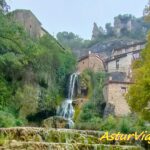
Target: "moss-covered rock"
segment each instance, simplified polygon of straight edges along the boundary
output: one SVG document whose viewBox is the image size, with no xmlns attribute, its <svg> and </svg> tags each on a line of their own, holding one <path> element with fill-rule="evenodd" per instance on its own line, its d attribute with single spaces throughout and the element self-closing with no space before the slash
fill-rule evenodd
<svg viewBox="0 0 150 150">
<path fill-rule="evenodd" d="M 84 130 L 84 131 L 80 130 L 66 129 L 53 129 L 39 128 L 25 127 L 23 128 L 1 128 L 0 131 L 0 149 L 7 150 L 140 150 L 143 148 L 136 146 L 132 145 L 128 146 L 126 144 L 128 143 L 124 143 L 124 145 L 114 145 L 115 143 L 116 142 L 112 143 L 100 142 L 99 139 L 100 136 L 103 135 L 103 132 L 93 131 L 88 131 Z"/>
<path fill-rule="evenodd" d="M 36 142 L 19 142 L 13 141 L 13 142 L 8 145 L 9 146 L 5 146 L 4 145 L 3 150 L 142 150 L 142 148 L 137 146 L 127 146 L 111 145 L 95 144 L 81 144 L 77 143 L 73 144 L 67 143 L 57 143 L 59 144 L 53 143 L 48 143 L 40 142 L 42 143 Z"/>
<path fill-rule="evenodd" d="M 42 125 L 43 127 L 48 128 L 67 128 L 68 126 L 68 120 L 64 118 L 57 116 L 53 116 L 55 117 L 50 117 L 44 120 L 43 119 Z"/>
</svg>

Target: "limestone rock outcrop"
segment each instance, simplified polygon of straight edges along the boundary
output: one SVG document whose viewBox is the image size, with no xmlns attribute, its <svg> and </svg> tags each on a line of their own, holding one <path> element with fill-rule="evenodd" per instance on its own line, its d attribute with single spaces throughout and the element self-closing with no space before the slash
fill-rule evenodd
<svg viewBox="0 0 150 150">
<path fill-rule="evenodd" d="M 53 116 L 55 117 L 50 117 L 44 120 L 43 119 L 42 125 L 43 127 L 48 128 L 68 128 L 68 120 L 64 118 L 57 116 Z"/>
</svg>

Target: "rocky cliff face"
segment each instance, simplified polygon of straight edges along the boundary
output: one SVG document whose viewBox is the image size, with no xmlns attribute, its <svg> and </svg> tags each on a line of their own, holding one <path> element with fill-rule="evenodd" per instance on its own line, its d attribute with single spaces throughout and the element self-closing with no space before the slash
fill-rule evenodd
<svg viewBox="0 0 150 150">
<path fill-rule="evenodd" d="M 134 27 L 133 24 L 133 20 L 134 20 L 132 16 L 127 16 L 129 15 L 123 16 L 119 15 L 119 16 L 114 18 L 114 27 L 115 35 L 117 36 L 121 36 L 121 35 L 126 33 L 124 32 L 131 32 Z"/>
<path fill-rule="evenodd" d="M 128 35 L 131 34 L 130 36 L 133 36 L 133 38 L 137 38 L 135 36 L 137 32 L 139 33 L 138 36 L 141 37 L 139 36 L 143 37 L 143 35 L 145 35 L 149 29 L 150 28 L 150 24 L 145 22 L 143 17 L 139 18 L 136 18 L 130 15 L 120 15 L 114 18 L 114 27 L 115 35 L 118 36 Z"/>
<path fill-rule="evenodd" d="M 130 15 L 118 15 L 118 16 L 114 18 L 114 24 L 112 27 L 110 23 L 107 23 L 105 26 L 105 31 L 102 27 L 98 27 L 98 26 L 95 22 L 93 26 L 92 36 L 92 40 L 97 40 L 99 38 L 104 38 L 104 36 L 108 38 L 109 37 L 114 36 L 118 37 L 127 36 L 131 38 L 136 39 L 144 38 L 145 34 L 146 34 L 150 27 L 150 23 L 147 23 L 145 22 L 143 17 L 139 18 L 135 18 L 134 16 Z M 136 36 L 138 31 L 138 36 Z"/>
<path fill-rule="evenodd" d="M 103 36 L 105 32 L 104 31 L 102 27 L 98 27 L 96 23 L 94 21 L 93 27 L 92 36 L 92 40 L 95 40 L 100 37 Z"/>
<path fill-rule="evenodd" d="M 91 41 L 90 39 L 88 42 L 87 46 L 85 41 L 85 46 L 79 49 L 80 48 L 74 48 L 73 51 L 77 57 L 81 57 L 87 55 L 89 51 L 99 53 L 105 58 L 111 55 L 112 50 L 116 48 L 118 48 L 141 41 L 144 41 L 146 38 L 147 33 L 150 28 L 150 23 L 146 22 L 145 22 L 143 17 L 139 18 L 135 18 L 134 16 L 130 15 L 120 15 L 114 18 L 114 24 L 108 23 L 105 25 L 105 29 L 104 30 L 101 26 L 99 27 L 95 22 L 93 26 Z"/>
</svg>

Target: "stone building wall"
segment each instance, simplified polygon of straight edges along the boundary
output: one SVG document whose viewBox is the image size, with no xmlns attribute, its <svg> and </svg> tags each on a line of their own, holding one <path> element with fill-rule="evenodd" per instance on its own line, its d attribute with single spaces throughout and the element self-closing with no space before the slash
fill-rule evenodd
<svg viewBox="0 0 150 150">
<path fill-rule="evenodd" d="M 130 76 L 132 72 L 131 71 L 131 67 L 132 63 L 134 60 L 139 58 L 140 57 L 140 53 L 141 51 L 145 46 L 145 42 L 141 42 L 141 43 L 130 45 L 127 46 L 119 49 L 113 50 L 111 58 L 107 60 L 107 70 L 109 73 L 112 72 L 125 72 L 127 76 Z"/>
<path fill-rule="evenodd" d="M 113 50 L 112 55 L 113 56 L 121 55 L 122 54 L 132 52 L 139 51 L 145 48 L 145 42 L 139 42 L 141 43 L 131 45 L 118 49 Z"/>
<path fill-rule="evenodd" d="M 132 72 L 131 68 L 132 62 L 140 57 L 140 52 L 145 46 L 145 42 L 140 42 L 142 43 L 131 44 L 133 45 L 128 45 L 124 47 L 114 50 L 113 50 L 111 58 L 107 60 L 107 71 L 109 75 L 109 77 L 107 83 L 104 88 L 103 93 L 104 91 L 104 97 L 106 102 L 106 106 L 104 114 L 104 116 L 107 116 L 109 114 L 113 114 L 117 116 L 119 116 L 126 115 L 130 113 L 130 110 L 128 105 L 124 97 L 128 90 L 128 88 L 132 82 Z"/>
<path fill-rule="evenodd" d="M 109 115 L 107 114 L 111 113 L 109 114 L 114 114 L 115 116 L 119 116 L 128 115 L 130 113 L 130 109 L 125 98 L 125 94 L 127 93 L 128 88 L 130 84 L 130 83 L 113 82 L 111 83 L 107 83 L 109 84 L 105 85 L 104 90 L 104 96 L 106 99 L 106 103 L 105 114 Z M 111 110 L 115 112 L 110 112 L 110 107 L 108 106 L 114 106 L 114 110 Z"/>
<path fill-rule="evenodd" d="M 85 57 L 80 59 L 78 62 L 78 69 L 77 67 L 78 72 L 82 73 L 84 70 L 89 69 L 93 70 L 94 72 L 103 71 L 105 70 L 103 61 L 104 60 L 100 59 L 100 57 L 94 54 L 89 54 L 89 55 Z"/>
<path fill-rule="evenodd" d="M 83 59 L 78 62 L 78 67 L 77 68 L 78 72 L 82 73 L 84 70 L 89 68 L 89 57 L 88 57 L 84 59 Z"/>
<path fill-rule="evenodd" d="M 22 10 L 16 10 L 12 12 L 11 13 L 12 16 L 15 21 L 16 21 L 24 27 L 25 27 L 26 30 L 32 38 L 38 38 L 44 35 L 45 33 L 43 32 L 46 32 L 42 29 L 41 24 L 40 22 L 30 10 L 24 10 L 20 9 Z"/>
<path fill-rule="evenodd" d="M 129 74 L 131 70 L 131 66 L 133 58 L 132 53 L 127 54 L 125 57 L 123 57 L 109 61 L 107 65 L 108 72 L 118 72 L 116 71 L 120 72 L 124 72 L 128 75 Z"/>
</svg>

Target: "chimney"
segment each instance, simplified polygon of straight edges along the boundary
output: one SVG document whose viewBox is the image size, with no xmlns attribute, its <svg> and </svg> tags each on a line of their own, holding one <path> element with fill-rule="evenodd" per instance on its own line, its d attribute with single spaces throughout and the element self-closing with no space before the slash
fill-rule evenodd
<svg viewBox="0 0 150 150">
<path fill-rule="evenodd" d="M 112 81 L 112 76 L 109 76 L 109 81 Z"/>
</svg>

